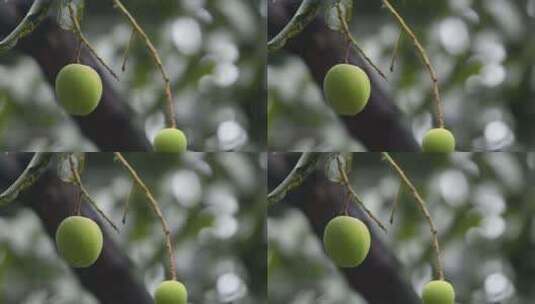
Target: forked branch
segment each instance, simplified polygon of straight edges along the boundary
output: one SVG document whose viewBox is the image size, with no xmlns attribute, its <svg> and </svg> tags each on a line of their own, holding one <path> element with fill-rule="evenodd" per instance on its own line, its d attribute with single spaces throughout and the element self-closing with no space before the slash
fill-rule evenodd
<svg viewBox="0 0 535 304">
<path fill-rule="evenodd" d="M 408 35 L 413 42 L 425 66 L 429 72 L 433 85 L 433 92 L 434 100 L 436 111 L 436 117 L 439 127 L 442 128 L 444 127 L 444 121 L 443 116 L 442 103 L 439 90 L 438 77 L 436 72 L 425 50 L 410 27 L 407 24 L 403 18 L 390 3 L 389 0 L 381 0 L 385 6 L 392 14 L 396 19 L 402 28 Z"/>
<path fill-rule="evenodd" d="M 103 218 L 107 221 L 110 226 L 117 232 L 120 231 L 110 218 L 100 209 L 96 203 L 89 194 L 82 182 L 80 175 L 75 165 L 72 154 L 68 158 L 71 172 L 74 178 L 75 183 L 81 191 L 82 195 L 92 206 L 99 214 Z"/>
<path fill-rule="evenodd" d="M 176 280 L 176 267 L 175 258 L 174 247 L 171 236 L 171 231 L 166 220 L 161 211 L 159 205 L 157 201 L 154 197 L 152 193 L 139 176 L 136 171 L 123 156 L 120 152 L 115 152 L 116 157 L 127 170 L 131 176 L 134 181 L 144 193 L 147 198 L 151 208 L 159 219 L 163 230 L 165 235 L 165 241 L 169 263 L 169 267 L 168 271 L 170 275 L 172 280 Z"/>
<path fill-rule="evenodd" d="M 365 205 L 363 201 L 352 187 L 349 181 L 349 179 L 345 171 L 342 167 L 341 161 L 337 156 L 337 165 L 339 173 L 341 177 L 341 182 L 348 191 L 351 199 L 363 210 L 364 210 L 367 215 L 386 233 L 387 231 L 386 227 L 382 223 Z"/>
<path fill-rule="evenodd" d="M 86 46 L 91 53 L 108 71 L 116 80 L 120 80 L 117 75 L 105 62 L 97 53 L 85 36 L 82 31 L 81 26 L 78 19 L 71 6 L 72 5 L 68 5 L 69 14 L 71 21 L 73 24 L 74 28 L 73 28 L 81 43 Z M 79 52 L 77 57 L 79 59 Z M 77 53 L 80 49 L 79 47 Z"/>
<path fill-rule="evenodd" d="M 435 225 L 433 221 L 430 213 L 427 208 L 426 203 L 420 195 L 416 188 L 411 181 L 404 172 L 403 170 L 391 156 L 388 152 L 383 152 L 384 158 L 387 162 L 397 174 L 410 191 L 416 202 L 420 210 L 423 214 L 430 228 L 432 236 L 432 246 L 434 250 L 435 262 L 434 260 L 433 266 L 435 275 L 439 280 L 443 280 L 444 276 L 440 254 L 440 249 L 438 237 L 438 232 Z"/>
<path fill-rule="evenodd" d="M 374 63 L 367 55 L 364 51 L 359 45 L 356 40 L 352 35 L 346 20 L 346 16 L 344 16 L 344 12 L 341 8 L 340 4 L 336 5 L 337 14 L 341 27 L 342 32 L 345 38 L 352 46 L 363 58 L 372 68 L 376 70 L 379 75 L 384 79 L 387 80 L 386 76 Z"/>
<path fill-rule="evenodd" d="M 145 43 L 160 72 L 164 81 L 165 88 L 166 104 L 166 109 L 165 113 L 166 123 L 167 127 L 176 128 L 175 115 L 170 79 L 164 67 L 161 59 L 157 50 L 147 35 L 132 15 L 126 8 L 120 0 L 112 0 L 115 6 L 127 19 L 131 25 L 134 30 L 138 33 Z"/>
</svg>

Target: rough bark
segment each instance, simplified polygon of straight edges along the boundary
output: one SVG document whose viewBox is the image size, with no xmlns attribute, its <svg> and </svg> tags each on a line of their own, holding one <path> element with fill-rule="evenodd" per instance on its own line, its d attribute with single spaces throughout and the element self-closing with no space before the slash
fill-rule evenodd
<svg viewBox="0 0 535 304">
<path fill-rule="evenodd" d="M 371 151 L 393 151 L 402 152 L 419 151 L 419 147 L 410 131 L 401 121 L 399 110 L 382 88 L 384 81 L 377 78 L 375 71 L 369 68 L 359 56 L 353 54 L 350 58 L 350 62 L 365 69 L 370 77 L 372 84 L 372 93 L 368 104 L 364 111 L 353 117 L 339 116 L 351 136 L 363 143 Z M 285 50 L 298 56 L 305 62 L 317 84 L 321 86 L 325 75 L 330 67 L 338 63 L 342 63 L 345 57 L 345 48 L 346 44 L 340 34 L 329 29 L 321 18 L 317 18 L 301 33 L 287 44 Z M 300 1 L 290 0 L 269 1 L 268 10 L 269 14 L 268 23 L 268 36 L 272 37 L 277 34 L 290 19 Z"/>
<path fill-rule="evenodd" d="M 404 276 L 402 266 L 392 252 L 380 239 L 377 231 L 362 211 L 351 204 L 349 214 L 366 222 L 372 234 L 372 242 L 370 252 L 364 263 L 355 268 L 341 269 L 349 285 L 370 303 L 377 304 L 419 304 L 420 300 L 408 281 Z M 306 179 L 304 183 L 295 192 L 290 192 L 281 204 L 287 204 L 299 209 L 305 214 L 313 228 L 315 234 L 321 239 L 325 227 L 330 219 L 341 214 L 344 209 L 344 203 L 347 198 L 343 187 L 328 180 L 322 172 L 317 171 Z M 273 189 L 285 176 L 289 172 L 296 159 L 292 159 L 291 154 L 272 154 L 269 158 L 269 189 Z"/>
</svg>

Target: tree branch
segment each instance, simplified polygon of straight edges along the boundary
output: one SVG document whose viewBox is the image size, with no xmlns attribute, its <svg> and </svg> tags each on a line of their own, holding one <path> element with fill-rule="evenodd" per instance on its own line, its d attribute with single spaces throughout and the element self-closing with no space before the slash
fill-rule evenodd
<svg viewBox="0 0 535 304">
<path fill-rule="evenodd" d="M 140 188 L 143 192 L 147 198 L 151 208 L 159 220 L 163 230 L 165 239 L 165 243 L 167 251 L 168 263 L 168 275 L 172 280 L 176 280 L 176 267 L 174 247 L 173 241 L 171 235 L 171 230 L 161 210 L 157 201 L 150 190 L 141 179 L 136 171 L 123 156 L 120 152 L 116 152 L 115 155 L 120 162 L 126 169 L 131 176 L 133 180 Z"/>
<path fill-rule="evenodd" d="M 440 249 L 437 230 L 430 213 L 427 208 L 426 203 L 421 196 L 414 185 L 407 176 L 403 170 L 395 160 L 386 152 L 383 153 L 384 158 L 389 165 L 395 172 L 399 177 L 403 183 L 407 186 L 414 198 L 420 210 L 424 216 L 429 226 L 432 236 L 432 247 L 434 251 L 434 256 L 435 260 L 433 264 L 433 267 L 436 278 L 440 280 L 444 280 L 444 274 L 440 254 Z"/>
</svg>

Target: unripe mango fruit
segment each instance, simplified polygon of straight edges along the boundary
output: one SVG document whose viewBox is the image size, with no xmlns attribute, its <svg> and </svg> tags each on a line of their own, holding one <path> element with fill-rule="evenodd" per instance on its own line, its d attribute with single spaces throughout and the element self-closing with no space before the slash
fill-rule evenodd
<svg viewBox="0 0 535 304">
<path fill-rule="evenodd" d="M 187 150 L 187 139 L 185 135 L 181 130 L 174 128 L 166 128 L 159 131 L 154 139 L 153 147 L 156 152 L 177 152 L 175 153 L 183 152 Z"/>
<path fill-rule="evenodd" d="M 186 304 L 188 296 L 186 288 L 182 283 L 174 280 L 170 280 L 166 281 L 163 281 L 155 291 L 155 304 Z"/>
<path fill-rule="evenodd" d="M 56 78 L 55 89 L 59 102 L 67 112 L 72 115 L 84 116 L 89 114 L 95 110 L 101 100 L 103 88 L 101 79 L 99 75 L 94 69 L 89 66 L 80 64 L 69 64 L 61 69 Z"/>
<path fill-rule="evenodd" d="M 454 289 L 451 284 L 445 281 L 441 280 L 435 280 L 427 283 L 424 287 L 422 294 L 422 299 L 424 304 L 454 304 L 455 300 L 455 294 Z"/>
<path fill-rule="evenodd" d="M 342 115 L 356 115 L 364 109 L 369 99 L 371 92 L 371 86 L 370 81 L 365 71 L 355 65 L 345 64 L 339 64 L 332 67 L 327 73 L 323 82 L 323 88 L 326 99 L 337 114 Z"/>
<path fill-rule="evenodd" d="M 79 268 L 83 268 L 91 266 L 97 260 L 101 253 L 103 245 L 103 237 L 101 229 L 95 221 L 86 217 L 78 216 L 70 216 L 63 220 L 56 231 L 55 237 L 58 250 L 60 254 L 72 267 Z"/>
<path fill-rule="evenodd" d="M 326 252 L 336 265 L 340 267 L 355 267 L 361 264 L 368 254 L 371 243 L 371 238 L 370 233 L 366 225 L 358 219 L 347 216 L 338 216 L 329 221 L 325 229 L 323 237 L 323 241 Z"/>
<path fill-rule="evenodd" d="M 449 153 L 455 151 L 455 138 L 449 130 L 442 128 L 435 128 L 428 131 L 424 136 L 422 144 L 422 148 L 424 152 L 434 152 Z"/>
</svg>

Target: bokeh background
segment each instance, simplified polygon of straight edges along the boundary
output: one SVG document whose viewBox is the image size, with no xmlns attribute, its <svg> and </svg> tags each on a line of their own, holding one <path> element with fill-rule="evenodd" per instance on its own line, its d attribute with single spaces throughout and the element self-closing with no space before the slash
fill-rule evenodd
<svg viewBox="0 0 535 304">
<path fill-rule="evenodd" d="M 189 152 L 180 159 L 162 154 L 124 154 L 153 192 L 175 236 L 177 272 L 179 279 L 187 285 L 191 303 L 266 303 L 266 281 L 265 186 L 265 159 L 251 153 L 229 153 L 207 154 Z M 54 242 L 45 232 L 37 215 L 21 202 L 15 202 L 7 207 L 0 208 L 0 304 L 40 304 L 44 303 L 65 304 L 87 304 L 98 303 L 94 296 L 82 287 L 67 264 L 57 255 Z M 164 269 L 166 260 L 163 233 L 158 218 L 154 216 L 143 194 L 138 190 L 133 191 L 130 177 L 120 163 L 114 161 L 112 153 L 88 154 L 82 177 L 86 187 L 96 202 L 120 229 L 119 235 L 104 223 L 102 228 L 108 231 L 132 262 L 132 271 L 151 294 L 164 278 Z M 121 223 L 123 207 L 130 195 L 129 213 L 125 225 Z M 2 167 L 9 166 L 7 156 L 1 156 L 0 163 Z"/>
<path fill-rule="evenodd" d="M 535 265 L 532 258 L 535 251 L 534 192 L 532 182 L 535 177 L 535 154 L 509 153 L 456 153 L 448 157 L 440 157 L 414 154 L 392 153 L 392 157 L 397 160 L 414 183 L 426 201 L 438 229 L 446 277 L 455 287 L 457 295 L 456 303 L 532 303 L 534 297 Z M 285 200 L 270 208 L 268 220 L 269 240 L 268 271 L 269 299 L 275 303 L 286 303 L 297 304 L 305 303 L 344 304 L 366 303 L 359 294 L 349 287 L 345 278 L 324 253 L 321 242 L 313 232 L 309 219 L 293 204 L 312 204 L 312 202 L 296 202 Z M 399 180 L 379 153 L 356 153 L 353 157 L 353 169 L 350 177 L 352 185 L 368 207 L 386 224 L 389 231 L 385 234 L 372 225 L 376 237 L 385 242 L 390 253 L 396 256 L 400 263 L 399 269 L 393 269 L 404 276 L 416 293 L 420 294 L 424 284 L 431 279 L 431 235 L 427 224 L 410 194 L 402 192 L 393 225 L 389 224 L 391 209 L 399 188 Z M 314 190 L 320 197 L 325 192 L 304 188 L 304 194 Z M 381 274 L 367 273 L 373 277 Z"/>
<path fill-rule="evenodd" d="M 486 151 L 491 150 L 528 151 L 535 147 L 535 128 L 532 122 L 535 110 L 535 72 L 534 68 L 535 39 L 531 31 L 535 24 L 535 0 L 504 1 L 500 0 L 457 0 L 435 1 L 405 0 L 392 2 L 414 31 L 425 48 L 437 71 L 440 80 L 446 123 L 456 137 L 459 151 Z M 317 151 L 364 150 L 362 144 L 352 139 L 329 107 L 325 104 L 320 89 L 311 77 L 308 66 L 298 57 L 281 51 L 270 55 L 268 70 L 269 117 L 268 122 L 269 145 L 273 151 L 300 151 L 304 149 Z M 402 39 L 394 72 L 390 74 L 389 67 L 399 32 L 398 24 L 386 9 L 381 9 L 381 1 L 355 1 L 353 16 L 350 26 L 353 34 L 363 49 L 388 77 L 388 82 L 382 81 L 375 89 L 386 91 L 401 110 L 399 117 L 420 143 L 424 133 L 432 126 L 432 110 L 431 81 L 412 44 L 405 34 Z"/>
<path fill-rule="evenodd" d="M 151 1 L 134 0 L 124 3 L 153 41 L 171 78 L 178 124 L 186 133 L 195 151 L 210 151 L 231 150 L 252 151 L 261 150 L 265 145 L 266 130 L 265 115 L 265 0 L 239 0 L 219 1 L 215 0 Z M 31 58 L 13 50 L 0 56 L 0 149 L 14 151 L 93 151 L 98 149 L 83 136 L 76 125 L 55 101 L 53 89 L 45 80 L 36 62 Z M 112 1 L 86 1 L 85 15 L 82 25 L 84 33 L 100 55 L 120 77 L 120 83 L 107 76 L 131 108 L 135 124 L 145 131 L 147 138 L 151 140 L 164 125 L 163 107 L 164 99 L 164 86 L 160 75 L 142 40 L 137 36 L 131 48 L 126 71 L 121 72 L 124 51 L 129 41 L 131 30 L 125 19 L 112 5 Z M 10 2 L 1 1 L 0 10 L 5 9 Z M 54 19 L 59 11 L 55 9 L 49 13 Z"/>
</svg>

